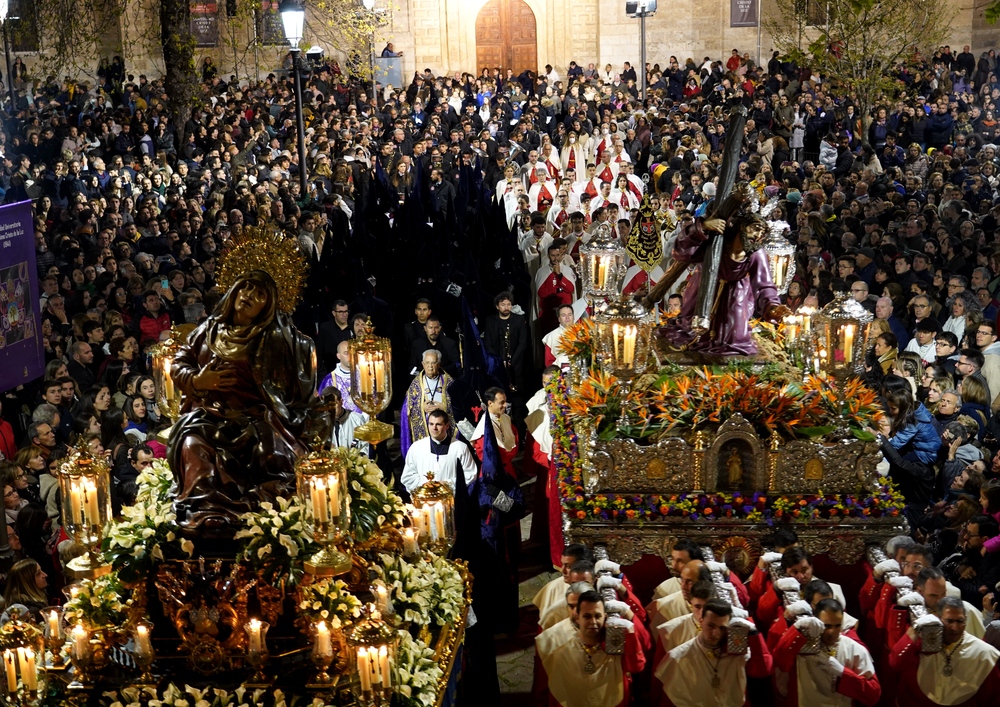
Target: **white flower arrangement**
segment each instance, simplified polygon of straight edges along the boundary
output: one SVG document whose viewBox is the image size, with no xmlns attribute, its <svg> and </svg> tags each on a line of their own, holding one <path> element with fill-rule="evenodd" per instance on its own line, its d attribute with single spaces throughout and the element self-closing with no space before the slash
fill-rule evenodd
<svg viewBox="0 0 1000 707">
<path fill-rule="evenodd" d="M 157 460 L 137 477 L 138 490 L 135 505 L 122 507 L 122 518 L 114 522 L 102 546 L 103 553 L 123 582 L 133 582 L 149 575 L 156 564 L 166 559 L 188 558 L 193 554 L 194 546 L 192 542 L 181 537 L 170 493 L 173 476 L 165 460 Z"/>
<path fill-rule="evenodd" d="M 302 575 L 302 559 L 318 550 L 318 546 L 311 541 L 304 530 L 305 507 L 296 495 L 289 499 L 278 497 L 276 506 L 269 502 L 261 502 L 259 511 L 244 513 L 240 517 L 245 526 L 233 536 L 238 543 L 237 558 L 247 561 L 255 571 L 276 581 L 283 575 L 288 575 L 288 583 L 294 586 Z"/>
<path fill-rule="evenodd" d="M 199 689 L 186 685 L 183 690 L 173 683 L 169 683 L 160 693 L 155 687 L 127 687 L 118 691 L 104 692 L 100 703 L 106 707 L 296 707 L 332 707 L 320 698 L 314 698 L 310 701 L 302 701 L 296 697 L 288 698 L 279 688 L 270 691 L 263 689 L 250 690 L 242 686 L 230 691 L 214 688 Z"/>
<path fill-rule="evenodd" d="M 351 512 L 351 531 L 356 541 L 363 542 L 384 524 L 401 526 L 405 510 L 402 501 L 382 480 L 382 471 L 373 461 L 353 448 L 339 448 L 334 451 L 340 454 L 347 463 L 347 477 L 350 494 Z"/>
<path fill-rule="evenodd" d="M 299 605 L 300 613 L 306 616 L 312 622 L 327 621 L 333 630 L 340 629 L 361 617 L 362 602 L 348 591 L 348 585 L 340 579 L 324 578 L 309 584 L 300 585 L 301 600 Z"/>
<path fill-rule="evenodd" d="M 397 689 L 403 705 L 407 707 L 432 707 L 436 704 L 438 687 L 443 675 L 443 671 L 436 661 L 434 651 L 423 642 L 413 638 L 407 631 L 399 631 L 399 643 L 397 651 Z"/>
<path fill-rule="evenodd" d="M 121 628 L 128 622 L 133 606 L 133 598 L 124 596 L 127 591 L 122 585 L 116 574 L 112 573 L 93 580 L 85 579 L 78 584 L 76 593 L 64 606 L 63 615 L 67 624 L 72 626 L 81 622 L 88 631 L 107 627 Z"/>
<path fill-rule="evenodd" d="M 418 626 L 433 624 L 442 626 L 455 621 L 460 617 L 465 601 L 465 586 L 462 576 L 452 563 L 443 558 L 430 554 L 430 561 L 423 558 L 412 564 L 402 559 L 383 554 L 379 556 L 382 566 L 380 573 L 388 588 L 396 613 L 404 620 Z"/>
</svg>

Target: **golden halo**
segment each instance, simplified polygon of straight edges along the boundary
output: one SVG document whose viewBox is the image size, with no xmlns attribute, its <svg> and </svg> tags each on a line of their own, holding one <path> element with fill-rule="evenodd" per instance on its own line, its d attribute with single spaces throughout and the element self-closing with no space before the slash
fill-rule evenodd
<svg viewBox="0 0 1000 707">
<path fill-rule="evenodd" d="M 307 264 L 301 252 L 297 239 L 288 237 L 271 225 L 263 227 L 244 227 L 241 233 L 233 236 L 227 241 L 219 258 L 217 284 L 222 292 L 227 292 L 239 277 L 254 270 L 262 270 L 268 273 L 276 283 L 278 294 L 278 306 L 281 311 L 289 314 L 294 311 L 299 301 L 306 280 Z"/>
</svg>

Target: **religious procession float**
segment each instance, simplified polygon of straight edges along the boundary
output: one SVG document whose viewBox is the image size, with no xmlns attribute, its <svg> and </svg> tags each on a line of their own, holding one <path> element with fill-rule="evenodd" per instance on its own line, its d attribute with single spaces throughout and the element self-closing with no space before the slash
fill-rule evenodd
<svg viewBox="0 0 1000 707">
<path fill-rule="evenodd" d="M 465 564 L 446 559 L 455 537 L 454 496 L 447 486 L 432 480 L 415 491 L 408 507 L 383 482 L 380 468 L 355 449 L 325 447 L 319 440 L 330 440 L 330 401 L 317 397 L 314 344 L 296 330 L 290 319 L 300 293 L 304 269 L 296 240 L 266 229 L 249 229 L 229 242 L 218 276 L 224 295 L 214 315 L 192 332 L 176 332 L 153 356 L 160 408 L 174 421 L 167 438 L 167 457 L 139 474 L 136 501 L 112 517 L 114 489 L 107 460 L 76 449 L 59 470 L 63 527 L 83 553 L 64 566 L 71 578 L 64 605 L 44 608 L 40 625 L 8 607 L 12 619 L 0 629 L 0 655 L 3 659 L 2 705 L 194 706 L 393 705 L 428 707 L 453 704 L 471 603 L 471 577 Z M 369 444 L 387 440 L 393 428 L 373 420 L 392 399 L 389 341 L 372 335 L 351 340 L 351 396 L 373 419 L 355 432 Z"/>
<path fill-rule="evenodd" d="M 672 261 L 652 292 L 642 301 L 620 294 L 627 265 L 633 260 L 649 272 L 662 262 L 662 239 L 651 209 L 644 203 L 627 244 L 603 232 L 581 249 L 581 280 L 594 313 L 565 331 L 560 347 L 572 364 L 549 385 L 554 464 L 566 541 L 606 546 L 608 554 L 623 565 L 637 562 L 645 555 L 667 558 L 677 537 L 692 537 L 745 578 L 753 569 L 774 526 L 791 522 L 807 550 L 830 560 L 844 572 L 864 558 L 867 547 L 904 531 L 903 500 L 889 479 L 876 473 L 881 456 L 874 432 L 882 415 L 875 392 L 861 382 L 872 317 L 844 291 L 822 309 L 792 314 L 779 300 L 795 273 L 794 246 L 785 238 L 789 229 L 755 183 L 735 184 L 736 156 L 726 154 L 720 174 L 719 197 L 706 217 L 686 222 L 672 235 Z M 679 316 L 661 319 L 655 306 L 682 274 L 690 273 Z M 737 135 L 745 118 L 738 109 L 731 117 Z"/>
</svg>

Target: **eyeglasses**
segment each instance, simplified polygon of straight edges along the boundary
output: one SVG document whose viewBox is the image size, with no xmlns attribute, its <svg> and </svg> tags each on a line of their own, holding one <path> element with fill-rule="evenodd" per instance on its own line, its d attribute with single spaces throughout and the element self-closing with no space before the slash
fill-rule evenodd
<svg viewBox="0 0 1000 707">
<path fill-rule="evenodd" d="M 18 493 L 13 488 L 9 491 L 4 493 L 4 498 L 16 498 L 18 497 Z"/>
</svg>

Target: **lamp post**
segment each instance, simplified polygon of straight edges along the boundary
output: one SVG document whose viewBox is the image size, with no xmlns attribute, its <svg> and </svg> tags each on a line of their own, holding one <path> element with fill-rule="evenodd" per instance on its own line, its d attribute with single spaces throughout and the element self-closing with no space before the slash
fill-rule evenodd
<svg viewBox="0 0 1000 707">
<path fill-rule="evenodd" d="M 293 62 L 294 88 L 296 105 L 299 169 L 299 178 L 301 191 L 303 198 L 308 199 L 309 193 L 306 166 L 305 129 L 304 125 L 301 68 L 301 55 L 300 44 L 303 34 L 305 15 L 305 8 L 301 0 L 282 0 L 279 8 L 285 36 L 291 46 Z"/>
<path fill-rule="evenodd" d="M 372 99 L 375 99 L 374 109 L 378 110 L 378 102 L 376 96 L 377 87 L 376 85 L 375 62 L 375 38 L 376 18 L 374 14 L 375 6 L 375 0 L 362 0 L 362 5 L 371 15 L 370 20 L 372 23 L 371 30 L 369 34 L 369 58 L 372 86 Z"/>
<path fill-rule="evenodd" d="M 0 22 L 2 22 L 2 28 L 6 66 L 7 78 L 7 85 L 11 103 L 10 109 L 12 116 L 16 110 L 16 98 L 13 83 L 11 58 L 10 57 L 10 43 L 8 31 L 8 20 L 17 18 L 8 16 L 9 10 L 9 0 L 0 0 Z"/>
</svg>

